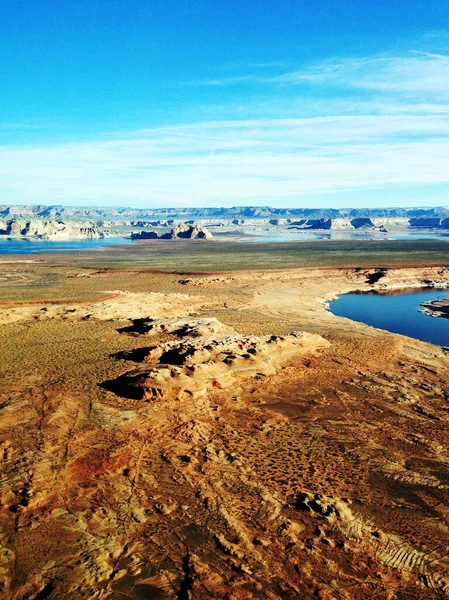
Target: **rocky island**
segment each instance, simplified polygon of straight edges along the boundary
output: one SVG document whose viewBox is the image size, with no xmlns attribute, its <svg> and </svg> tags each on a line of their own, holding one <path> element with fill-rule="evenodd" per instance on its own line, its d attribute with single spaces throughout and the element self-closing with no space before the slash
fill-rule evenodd
<svg viewBox="0 0 449 600">
<path fill-rule="evenodd" d="M 175 239 L 211 239 L 213 236 L 211 232 L 205 227 L 196 224 L 180 223 L 169 232 L 160 234 L 155 231 L 143 231 L 131 234 L 131 239 L 158 239 L 162 240 Z"/>
<path fill-rule="evenodd" d="M 422 308 L 422 312 L 430 316 L 435 317 L 441 317 L 449 320 L 449 298 L 446 299 L 427 302 L 421 304 Z"/>
</svg>

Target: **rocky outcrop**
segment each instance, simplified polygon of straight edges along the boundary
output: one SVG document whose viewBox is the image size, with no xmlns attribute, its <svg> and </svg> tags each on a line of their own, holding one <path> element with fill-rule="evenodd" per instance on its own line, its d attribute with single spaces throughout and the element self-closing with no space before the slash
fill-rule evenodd
<svg viewBox="0 0 449 600">
<path fill-rule="evenodd" d="M 239 381 L 252 377 L 262 377 L 276 373 L 280 366 L 292 357 L 313 353 L 331 344 L 319 335 L 300 332 L 293 332 L 285 336 L 245 336 L 235 333 L 230 335 L 222 335 L 204 336 L 163 343 L 157 346 L 145 349 L 139 349 L 139 355 L 147 367 L 133 370 L 113 380 L 102 384 L 105 388 L 121 396 L 138 400 L 179 399 L 192 396 L 200 397 L 210 389 L 224 389 L 237 385 Z"/>
<path fill-rule="evenodd" d="M 139 319 L 134 321 L 133 325 L 122 328 L 117 331 L 133 336 L 137 336 L 144 335 L 149 337 L 164 334 L 173 334 L 179 337 L 190 337 L 194 338 L 198 337 L 207 336 L 229 334 L 234 334 L 235 332 L 232 328 L 222 323 L 215 318 L 202 318 L 183 317 L 179 318 L 159 319 Z"/>
<path fill-rule="evenodd" d="M 137 240 L 142 239 L 160 239 L 158 234 L 154 231 L 141 231 L 139 232 L 133 232 L 131 235 L 131 239 Z"/>
<path fill-rule="evenodd" d="M 292 221 L 292 222 L 288 229 L 309 229 L 328 230 L 332 228 L 332 219 L 321 218 L 323 219 L 302 219 L 298 221 Z"/>
<path fill-rule="evenodd" d="M 2 310 L 20 309 L 26 301 L 32 311 L 27 323 L 2 325 L 0 346 L 2 422 L 0 448 L 2 464 L 0 554 L 0 596 L 12 600 L 70 598 L 220 598 L 273 600 L 303 598 L 339 599 L 402 598 L 426 600 L 447 598 L 449 587 L 448 534 L 448 356 L 440 349 L 334 317 L 326 310 L 323 297 L 370 286 L 365 281 L 373 269 L 301 269 L 188 276 L 204 289 L 202 310 L 195 304 L 201 291 L 191 283 L 182 288 L 193 293 L 174 296 L 178 275 L 58 265 L 59 284 L 54 306 L 37 305 L 35 280 L 26 279 L 15 289 L 7 280 L 2 290 L 20 301 L 3 305 Z M 298 353 L 272 363 L 277 374 L 243 378 L 244 371 L 234 373 L 232 387 L 221 390 L 209 381 L 207 393 L 199 398 L 181 395 L 182 401 L 141 402 L 120 397 L 95 385 L 134 368 L 163 368 L 135 356 L 116 361 L 117 350 L 150 352 L 148 347 L 189 336 L 218 326 L 192 316 L 185 324 L 186 309 L 229 322 L 246 335 L 282 334 L 298 326 L 324 334 L 333 344 L 318 358 Z M 415 280 L 448 278 L 448 273 L 440 267 L 386 272 L 376 285 L 409 285 Z M 31 266 L 3 265 L 1 276 L 50 276 L 55 268 L 44 263 Z M 124 285 L 127 280 L 135 289 L 158 290 L 161 294 L 115 295 L 93 307 L 100 291 Z M 117 327 L 138 326 L 137 318 L 150 336 L 160 330 L 161 338 L 132 338 L 117 332 Z M 81 291 L 83 302 L 71 302 L 75 290 Z M 102 322 L 108 316 L 121 321 Z M 51 287 L 42 291 L 48 299 Z"/>
<path fill-rule="evenodd" d="M 351 225 L 354 229 L 369 228 L 371 229 L 375 227 L 375 226 L 371 219 L 362 217 L 361 218 L 357 218 L 350 221 Z"/>
<path fill-rule="evenodd" d="M 0 235 L 15 237 L 31 237 L 43 239 L 92 238 L 103 238 L 104 234 L 97 224 L 92 221 L 67 221 L 55 220 L 33 219 L 29 220 L 21 219 L 10 219 L 0 223 Z"/>
<path fill-rule="evenodd" d="M 410 227 L 415 228 L 438 229 L 449 229 L 449 218 L 427 217 L 419 217 L 417 218 L 410 218 L 409 223 Z"/>
<path fill-rule="evenodd" d="M 172 319 L 181 317 L 205 306 L 210 306 L 210 298 L 198 296 L 191 296 L 184 294 L 163 294 L 154 292 L 144 293 L 134 293 L 117 290 L 107 293 L 111 296 L 105 300 L 97 302 L 76 304 L 70 303 L 42 304 L 36 303 L 16 306 L 12 308 L 0 308 L 0 325 L 28 320 L 39 321 L 43 320 L 84 321 L 92 319 L 102 321 L 127 319 L 135 328 L 139 322 L 145 323 L 149 321 L 147 315 L 152 314 L 154 319 Z"/>
<path fill-rule="evenodd" d="M 168 234 L 169 239 L 181 238 L 188 239 L 209 239 L 213 237 L 211 232 L 206 229 L 206 228 L 196 224 L 180 223 Z"/>
<path fill-rule="evenodd" d="M 180 223 L 169 232 L 161 235 L 154 231 L 149 231 L 133 232 L 131 235 L 131 239 L 157 239 L 164 240 L 181 238 L 182 239 L 211 239 L 213 236 L 211 232 L 205 227 L 196 224 Z"/>
<path fill-rule="evenodd" d="M 421 306 L 422 307 L 421 312 L 430 316 L 435 317 L 441 317 L 449 320 L 449 299 L 443 299 L 445 300 L 430 301 L 422 303 Z"/>
<path fill-rule="evenodd" d="M 143 220 L 139 220 L 137 221 L 132 221 L 131 220 L 130 225 L 134 227 L 165 227 L 169 225 L 167 221 L 156 220 L 148 221 Z"/>
</svg>

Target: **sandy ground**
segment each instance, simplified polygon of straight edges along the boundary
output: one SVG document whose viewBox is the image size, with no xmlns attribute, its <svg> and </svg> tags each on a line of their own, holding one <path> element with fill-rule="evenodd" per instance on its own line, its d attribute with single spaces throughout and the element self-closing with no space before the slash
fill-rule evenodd
<svg viewBox="0 0 449 600">
<path fill-rule="evenodd" d="M 1 461 L 0 596 L 12 599 L 184 599 L 403 598 L 433 598 L 449 596 L 449 403 L 449 358 L 441 348 L 335 317 L 326 310 L 326 301 L 349 290 L 397 289 L 449 282 L 449 272 L 446 268 L 380 270 L 305 269 L 262 273 L 188 276 L 72 269 L 49 274 L 46 299 L 39 285 L 45 274 L 10 263 L 1 266 L 0 280 L 9 286 L 0 313 L 0 453 Z M 106 384 L 138 372 L 147 374 L 137 382 L 154 391 L 137 400 Z M 13 285 L 20 286 L 20 302 L 10 299 Z"/>
</svg>

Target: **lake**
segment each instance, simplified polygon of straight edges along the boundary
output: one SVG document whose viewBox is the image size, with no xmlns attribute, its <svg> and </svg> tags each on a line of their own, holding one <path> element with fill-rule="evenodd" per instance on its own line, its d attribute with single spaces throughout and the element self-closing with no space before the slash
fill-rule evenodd
<svg viewBox="0 0 449 600">
<path fill-rule="evenodd" d="M 294 242 L 318 240 L 361 240 L 380 239 L 413 240 L 438 239 L 449 241 L 449 235 L 437 233 L 422 233 L 380 234 L 375 232 L 363 233 L 336 230 L 327 232 L 299 231 L 262 231 L 214 232 L 215 237 L 222 238 L 228 237 L 232 240 L 242 243 L 252 242 L 257 243 L 271 243 Z M 46 239 L 26 238 L 9 238 L 5 236 L 0 236 L 0 255 L 19 254 L 31 254 L 45 252 L 75 252 L 89 250 L 101 250 L 108 246 L 125 245 L 133 244 L 137 241 L 129 238 L 117 237 L 94 239 L 71 239 L 54 241 Z"/>
<path fill-rule="evenodd" d="M 369 292 L 365 293 L 350 293 L 342 295 L 329 303 L 329 309 L 334 315 L 343 317 L 394 333 L 400 334 L 442 346 L 449 346 L 449 319 L 433 317 L 420 312 L 420 304 L 428 301 L 445 299 L 449 297 L 449 290 L 439 290 L 427 288 L 420 291 L 406 292 L 393 295 Z"/>
<path fill-rule="evenodd" d="M 19 254 L 31 254 L 45 252 L 75 252 L 89 250 L 100 250 L 113 245 L 125 245 L 134 243 L 133 240 L 122 238 L 83 239 L 58 241 L 35 239 L 26 239 L 8 238 L 0 236 L 0 255 Z"/>
<path fill-rule="evenodd" d="M 269 242 L 278 243 L 290 241 L 333 240 L 427 240 L 437 239 L 445 241 L 449 241 L 449 234 L 438 232 L 420 232 L 408 231 L 381 233 L 376 231 L 370 232 L 363 232 L 340 230 L 319 231 L 301 230 L 292 231 L 290 230 L 283 231 L 269 230 L 243 230 L 239 241 L 244 242 L 261 242 L 265 243 Z"/>
</svg>

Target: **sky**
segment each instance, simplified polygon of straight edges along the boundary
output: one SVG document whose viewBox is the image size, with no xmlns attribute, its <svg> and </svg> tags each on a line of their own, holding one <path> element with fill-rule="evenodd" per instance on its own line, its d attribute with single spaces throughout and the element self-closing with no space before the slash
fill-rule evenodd
<svg viewBox="0 0 449 600">
<path fill-rule="evenodd" d="M 445 0 L 226 0 L 2 0 L 0 7 L 0 204 L 47 204 L 139 207 L 268 205 L 278 207 L 340 207 L 449 206 L 449 2 Z"/>
</svg>

